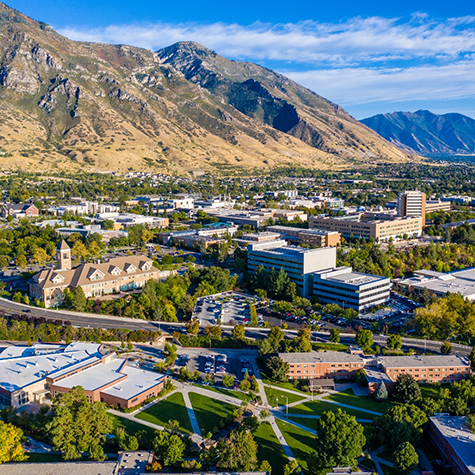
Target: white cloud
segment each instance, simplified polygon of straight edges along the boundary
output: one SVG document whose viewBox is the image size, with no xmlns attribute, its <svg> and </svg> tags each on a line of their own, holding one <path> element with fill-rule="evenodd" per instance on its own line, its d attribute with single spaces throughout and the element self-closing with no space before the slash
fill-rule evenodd
<svg viewBox="0 0 475 475">
<path fill-rule="evenodd" d="M 256 23 L 248 26 L 221 23 L 207 24 L 188 23 L 176 24 L 159 23 L 144 25 L 115 25 L 93 30 L 66 28 L 59 29 L 60 33 L 72 39 L 113 43 L 123 43 L 153 49 L 157 49 L 184 40 L 196 41 L 226 56 L 258 60 L 271 60 L 307 63 L 352 64 L 359 61 L 384 62 L 391 60 L 435 57 L 455 57 L 475 50 L 475 17 L 465 17 L 449 19 L 442 21 L 433 20 L 425 15 L 414 15 L 409 21 L 403 22 L 398 19 L 389 19 L 378 17 L 356 18 L 337 24 L 308 21 L 292 24 L 273 24 Z"/>
<path fill-rule="evenodd" d="M 405 68 L 347 68 L 307 71 L 303 72 L 282 71 L 284 74 L 297 82 L 342 105 L 352 105 L 376 102 L 430 101 L 453 100 L 475 97 L 475 83 L 472 79 L 475 75 L 475 61 L 466 61 L 442 66 L 425 66 Z"/>
</svg>

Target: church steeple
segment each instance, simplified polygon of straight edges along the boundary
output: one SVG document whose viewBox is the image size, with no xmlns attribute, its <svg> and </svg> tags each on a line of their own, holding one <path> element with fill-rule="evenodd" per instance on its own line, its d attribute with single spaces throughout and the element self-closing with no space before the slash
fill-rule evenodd
<svg viewBox="0 0 475 475">
<path fill-rule="evenodd" d="M 63 238 L 57 249 L 57 264 L 56 266 L 58 270 L 69 270 L 72 268 L 71 259 L 71 249 Z"/>
</svg>

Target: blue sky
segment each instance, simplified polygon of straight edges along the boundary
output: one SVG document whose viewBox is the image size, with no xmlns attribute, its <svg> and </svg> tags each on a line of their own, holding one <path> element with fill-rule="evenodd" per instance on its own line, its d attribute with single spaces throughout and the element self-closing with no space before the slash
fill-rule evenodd
<svg viewBox="0 0 475 475">
<path fill-rule="evenodd" d="M 397 2 L 342 0 L 307 0 L 293 3 L 279 0 L 195 1 L 166 2 L 143 0 L 139 2 L 92 0 L 11 0 L 8 5 L 38 20 L 44 21 L 71 39 L 131 44 L 155 50 L 182 40 L 196 41 L 231 59 L 252 61 L 279 71 L 342 106 L 358 119 L 381 113 L 405 110 L 428 109 L 436 113 L 459 112 L 475 118 L 475 2 L 468 0 L 401 0 Z"/>
</svg>

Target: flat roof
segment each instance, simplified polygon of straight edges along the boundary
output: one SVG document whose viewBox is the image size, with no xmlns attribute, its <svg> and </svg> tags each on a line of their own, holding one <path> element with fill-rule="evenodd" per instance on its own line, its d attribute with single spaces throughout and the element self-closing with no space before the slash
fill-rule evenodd
<svg viewBox="0 0 475 475">
<path fill-rule="evenodd" d="M 93 391 L 110 384 L 114 385 L 100 392 L 115 396 L 127 400 L 157 385 L 165 376 L 154 372 L 142 370 L 125 365 L 126 360 L 116 358 L 109 362 L 92 367 L 54 383 L 55 386 L 66 388 L 72 388 L 76 386 L 81 386 L 86 390 Z M 120 381 L 124 376 L 128 377 L 124 380 Z M 119 369 L 124 364 L 120 372 Z"/>
<path fill-rule="evenodd" d="M 475 473 L 475 454 L 474 450 L 475 444 L 475 434 L 466 426 L 466 418 L 463 416 L 454 416 L 441 415 L 430 417 L 430 420 L 439 431 L 465 464 L 471 473 Z"/>
<path fill-rule="evenodd" d="M 279 353 L 279 357 L 285 362 L 289 364 L 296 364 L 307 363 L 311 364 L 316 363 L 347 363 L 351 362 L 356 363 L 364 363 L 365 360 L 361 356 L 348 353 L 333 351 L 320 351 L 322 352 L 310 351 L 312 352 L 290 353 Z"/>
<path fill-rule="evenodd" d="M 116 461 L 105 462 L 78 462 L 38 463 L 11 463 L 2 464 L 1 471 L 2 475 L 54 475 L 58 474 L 65 475 L 115 475 Z"/>
<path fill-rule="evenodd" d="M 384 280 L 390 280 L 386 277 L 366 274 L 355 272 L 348 272 L 350 273 L 341 274 L 329 277 L 324 280 L 344 283 L 353 285 L 358 286 L 365 284 L 376 282 Z"/>
<path fill-rule="evenodd" d="M 463 366 L 470 367 L 470 362 L 468 358 L 457 355 L 415 355 L 411 356 L 385 356 L 376 358 L 382 365 L 387 368 L 423 367 L 458 367 Z"/>
<path fill-rule="evenodd" d="M 98 352 L 101 345 L 91 343 L 87 344 L 80 344 L 77 348 L 69 346 L 50 353 L 30 354 L 28 351 L 25 356 L 22 355 L 4 358 L 0 359 L 0 386 L 10 392 L 26 387 L 49 376 L 54 376 L 59 375 L 60 371 L 82 366 L 87 364 L 101 361 L 102 355 Z M 11 346 L 3 351 L 8 354 L 12 351 Z M 17 347 L 18 353 L 21 353 L 21 348 L 29 348 L 27 347 Z"/>
</svg>

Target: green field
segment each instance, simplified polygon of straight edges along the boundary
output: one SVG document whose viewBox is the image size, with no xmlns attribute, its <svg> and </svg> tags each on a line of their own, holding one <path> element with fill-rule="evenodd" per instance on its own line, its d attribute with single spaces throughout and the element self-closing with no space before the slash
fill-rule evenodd
<svg viewBox="0 0 475 475">
<path fill-rule="evenodd" d="M 295 394 L 290 393 L 265 385 L 265 390 L 269 404 L 273 407 L 279 406 L 283 406 L 287 404 L 287 398 L 289 404 L 300 401 L 306 399 L 302 396 L 299 396 Z"/>
<path fill-rule="evenodd" d="M 304 426 L 308 427 L 308 428 L 316 431 L 317 423 L 318 419 L 314 418 L 309 418 L 291 417 L 289 414 L 289 420 L 290 420 Z"/>
<path fill-rule="evenodd" d="M 330 395 L 323 398 L 324 399 L 331 400 L 340 403 L 360 408 L 364 410 L 365 409 L 383 414 L 395 404 L 387 401 L 381 402 L 377 401 L 373 396 L 356 396 L 351 388 L 347 390 Z"/>
<path fill-rule="evenodd" d="M 329 411 L 335 411 L 339 408 L 349 414 L 354 416 L 358 419 L 362 419 L 373 420 L 375 417 L 375 415 L 359 410 L 340 407 L 340 406 L 323 401 L 309 401 L 289 408 L 289 415 L 295 414 L 312 415 L 320 415 L 324 412 Z"/>
<path fill-rule="evenodd" d="M 258 454 L 257 452 L 259 463 L 266 459 L 272 467 L 272 475 L 283 475 L 283 466 L 289 462 L 271 426 L 268 422 L 263 422 L 253 434 L 255 440 L 258 445 Z"/>
<path fill-rule="evenodd" d="M 293 454 L 304 471 L 308 469 L 306 460 L 310 453 L 313 452 L 315 443 L 315 437 L 309 433 L 286 422 L 276 419 L 276 422 L 282 433 Z"/>
<path fill-rule="evenodd" d="M 211 432 L 213 433 L 220 429 L 222 422 L 230 415 L 232 415 L 236 406 L 196 393 L 189 393 L 190 400 L 192 404 L 200 429 L 205 433 Z"/>
<path fill-rule="evenodd" d="M 222 388 L 214 387 L 203 385 L 199 385 L 200 388 L 206 390 L 213 392 L 216 392 L 221 394 L 239 399 L 243 401 L 248 402 L 252 399 L 251 398 L 248 394 L 243 393 L 242 391 L 232 390 Z"/>
<path fill-rule="evenodd" d="M 178 421 L 181 432 L 192 434 L 192 428 L 191 424 L 182 394 L 178 392 L 175 392 L 162 401 L 152 405 L 148 408 L 134 416 L 138 419 L 144 420 L 164 427 L 170 420 L 174 420 Z"/>
<path fill-rule="evenodd" d="M 348 346 L 343 344 L 335 343 L 312 343 L 312 347 L 314 351 L 324 350 L 331 351 L 348 351 Z"/>
<path fill-rule="evenodd" d="M 117 428 L 124 428 L 128 434 L 135 435 L 138 431 L 143 430 L 147 431 L 150 435 L 152 437 L 155 431 L 153 428 L 144 425 L 137 421 L 137 422 L 123 417 L 117 416 L 114 414 L 109 413 L 109 416 L 112 420 L 113 425 L 114 429 Z"/>
</svg>

